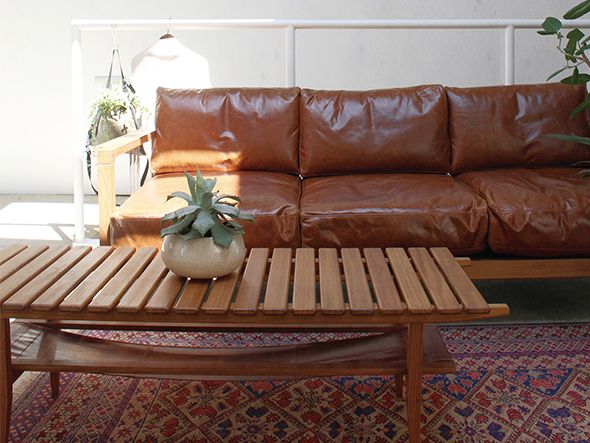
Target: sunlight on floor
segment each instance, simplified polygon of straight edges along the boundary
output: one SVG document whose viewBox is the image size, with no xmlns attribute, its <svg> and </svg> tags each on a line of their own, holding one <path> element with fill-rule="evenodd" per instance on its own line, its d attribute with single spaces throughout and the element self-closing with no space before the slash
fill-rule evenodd
<svg viewBox="0 0 590 443">
<path fill-rule="evenodd" d="M 29 240 L 63 241 L 68 242 L 72 241 L 74 230 L 74 203 L 62 202 L 12 202 L 0 209 L 0 239 L 14 240 L 18 239 Z M 87 203 L 84 207 L 84 221 L 87 226 L 98 226 L 98 205 L 94 203 Z"/>
<path fill-rule="evenodd" d="M 74 217 L 74 207 L 73 203 L 58 202 L 13 202 L 0 209 L 0 224 L 47 225 L 45 224 L 73 225 Z M 86 203 L 84 207 L 85 224 L 98 225 L 98 204 L 90 204 Z"/>
<path fill-rule="evenodd" d="M 10 225 L 0 224 L 0 238 L 7 239 L 37 240 L 60 241 L 67 241 L 68 239 L 61 236 L 57 230 L 50 226 L 30 225 Z"/>
</svg>

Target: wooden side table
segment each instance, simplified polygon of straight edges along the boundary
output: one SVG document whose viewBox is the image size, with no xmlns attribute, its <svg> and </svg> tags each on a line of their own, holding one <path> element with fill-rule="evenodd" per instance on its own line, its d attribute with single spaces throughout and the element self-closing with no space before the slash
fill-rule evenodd
<svg viewBox="0 0 590 443">
<path fill-rule="evenodd" d="M 53 391 L 57 394 L 59 372 L 66 371 L 155 376 L 176 375 L 225 379 L 278 378 L 355 375 L 395 375 L 398 394 L 405 374 L 409 437 L 411 442 L 420 441 L 421 395 L 422 373 L 453 373 L 454 365 L 434 324 L 464 321 L 507 315 L 510 309 L 504 304 L 487 304 L 447 248 L 327 249 L 252 249 L 243 266 L 227 277 L 214 280 L 187 280 L 168 272 L 155 248 L 38 246 L 10 246 L 0 250 L 0 442 L 7 442 L 10 420 L 12 383 L 24 371 L 50 371 Z M 239 349 L 204 349 L 145 346 L 101 340 L 61 331 L 66 328 L 188 329 L 330 331 L 348 329 L 383 333 L 353 339 L 300 345 Z"/>
</svg>

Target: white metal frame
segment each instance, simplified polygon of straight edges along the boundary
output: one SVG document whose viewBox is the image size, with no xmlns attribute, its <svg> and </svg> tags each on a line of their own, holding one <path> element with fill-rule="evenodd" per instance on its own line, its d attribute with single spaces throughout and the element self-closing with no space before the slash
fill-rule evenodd
<svg viewBox="0 0 590 443">
<path fill-rule="evenodd" d="M 516 29 L 541 29 L 542 19 L 452 19 L 430 20 L 286 20 L 264 19 L 224 19 L 220 20 L 192 19 L 179 20 L 163 19 L 150 20 L 75 20 L 71 21 L 72 99 L 72 149 L 74 156 L 74 196 L 75 218 L 75 242 L 85 241 L 84 210 L 84 161 L 83 157 L 85 141 L 82 90 L 82 55 L 81 36 L 83 31 L 110 31 L 114 29 L 124 31 L 138 31 L 154 29 L 203 30 L 270 29 L 284 29 L 285 47 L 285 86 L 296 86 L 296 30 L 301 29 L 457 29 L 504 29 L 504 84 L 509 85 L 514 83 L 514 41 Z M 563 22 L 563 28 L 590 27 L 590 20 L 576 20 Z"/>
</svg>

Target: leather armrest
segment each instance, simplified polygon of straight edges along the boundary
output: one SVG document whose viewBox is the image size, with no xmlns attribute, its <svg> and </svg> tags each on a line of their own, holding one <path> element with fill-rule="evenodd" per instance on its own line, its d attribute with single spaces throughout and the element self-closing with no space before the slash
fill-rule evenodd
<svg viewBox="0 0 590 443">
<path fill-rule="evenodd" d="M 108 232 L 110 217 L 116 206 L 115 181 L 115 168 L 114 160 L 120 155 L 138 148 L 145 142 L 152 141 L 155 135 L 155 131 L 135 131 L 108 141 L 95 147 L 98 163 L 98 192 L 99 214 L 99 230 L 100 244 L 105 245 L 109 243 Z"/>
<path fill-rule="evenodd" d="M 122 154 L 133 150 L 140 147 L 145 142 L 152 141 L 155 136 L 155 131 L 149 131 L 133 131 L 96 146 L 95 150 L 97 157 L 99 163 L 107 163 L 114 160 L 118 156 Z"/>
</svg>

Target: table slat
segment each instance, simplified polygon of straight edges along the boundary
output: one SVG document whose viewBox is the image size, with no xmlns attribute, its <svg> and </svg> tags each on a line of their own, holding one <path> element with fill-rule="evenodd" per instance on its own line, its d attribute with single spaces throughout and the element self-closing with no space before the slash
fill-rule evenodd
<svg viewBox="0 0 590 443">
<path fill-rule="evenodd" d="M 88 310 L 94 312 L 106 312 L 110 311 L 115 307 L 122 296 L 132 284 L 142 273 L 153 258 L 157 252 L 157 248 L 140 248 L 106 285 L 101 289 L 88 306 Z"/>
<path fill-rule="evenodd" d="M 422 282 L 428 291 L 436 309 L 442 313 L 456 313 L 462 311 L 462 306 L 457 300 L 453 292 L 448 285 L 446 281 L 431 257 L 426 248 L 409 248 L 408 251 L 413 261 L 415 267 L 422 278 Z"/>
<path fill-rule="evenodd" d="M 338 261 L 338 257 L 336 249 L 326 248 L 319 248 L 319 266 L 320 288 L 320 305 L 322 313 L 329 314 L 342 314 L 345 310 L 340 269 Z"/>
<path fill-rule="evenodd" d="M 51 310 L 55 308 L 66 298 L 68 294 L 108 257 L 114 251 L 114 247 L 99 246 L 86 256 L 65 274 L 53 285 L 40 295 L 31 305 L 31 309 L 36 310 Z"/>
<path fill-rule="evenodd" d="M 272 249 L 256 248 L 251 250 L 249 258 L 232 275 L 212 280 L 189 280 L 173 275 L 165 266 L 155 248 L 127 248 L 50 246 L 0 248 L 0 259 L 7 258 L 0 265 L 0 276 L 5 275 L 0 288 L 0 302 L 4 311 L 15 316 L 19 310 L 37 311 L 58 309 L 60 318 L 68 318 L 65 311 L 80 312 L 86 314 L 113 311 L 148 315 L 157 313 L 240 314 L 250 314 L 262 322 L 264 315 L 321 314 L 399 314 L 408 317 L 412 314 L 428 314 L 443 321 L 450 315 L 489 314 L 491 309 L 447 248 L 365 248 L 319 249 L 317 258 L 314 249 L 298 248 L 293 259 L 293 249 L 283 248 Z M 293 287 L 292 300 L 290 291 L 291 283 Z"/>
<path fill-rule="evenodd" d="M 0 288 L 0 303 L 3 302 L 37 276 L 69 250 L 71 246 L 63 245 L 61 246 L 52 246 L 34 259 L 22 267 L 3 282 Z"/>
<path fill-rule="evenodd" d="M 295 256 L 295 264 L 292 309 L 295 314 L 314 314 L 316 310 L 316 287 L 315 264 L 315 253 L 314 249 L 308 248 L 297 248 Z"/>
<path fill-rule="evenodd" d="M 81 246 L 72 248 L 38 275 L 24 287 L 19 290 L 6 301 L 3 305 L 6 309 L 25 309 L 40 295 L 58 280 L 84 257 L 90 253 L 92 249 L 90 246 Z"/>
<path fill-rule="evenodd" d="M 203 304 L 201 309 L 206 313 L 217 314 L 223 314 L 228 311 L 243 265 L 234 272 L 227 276 L 216 279 L 210 291 L 206 301 Z"/>
<path fill-rule="evenodd" d="M 78 312 L 85 308 L 91 301 L 94 296 L 100 291 L 128 260 L 134 252 L 136 248 L 128 247 L 119 247 L 93 272 L 77 287 L 64 300 L 58 308 L 62 311 L 73 311 Z"/>
<path fill-rule="evenodd" d="M 402 296 L 410 313 L 431 313 L 433 309 L 429 299 L 416 275 L 415 271 L 403 248 L 387 248 L 386 253 L 389 259 L 392 270 L 397 282 Z"/>
<path fill-rule="evenodd" d="M 145 311 L 152 313 L 165 313 L 169 311 L 173 305 L 186 282 L 186 278 L 181 277 L 175 274 L 170 270 L 167 275 L 149 300 L 145 307 Z"/>
<path fill-rule="evenodd" d="M 9 260 L 25 249 L 26 249 L 26 245 L 9 245 L 0 249 L 0 265 L 1 265 Z"/>
<path fill-rule="evenodd" d="M 210 280 L 189 280 L 185 288 L 174 307 L 173 310 L 178 313 L 192 314 L 198 312 L 209 287 Z"/>
<path fill-rule="evenodd" d="M 161 253 L 158 253 L 142 274 L 131 286 L 121 299 L 116 307 L 117 311 L 130 313 L 131 312 L 138 312 L 142 310 L 153 291 L 158 285 L 168 270 L 162 260 Z"/>
<path fill-rule="evenodd" d="M 28 263 L 35 259 L 35 258 L 48 249 L 48 246 L 42 245 L 44 246 L 30 246 L 6 262 L 0 266 L 0 282 L 2 282 L 8 278 L 13 274 L 19 270 Z"/>
<path fill-rule="evenodd" d="M 288 296 L 291 271 L 292 251 L 290 248 L 276 248 L 273 252 L 266 291 L 264 299 L 263 309 L 266 314 L 282 314 L 287 311 L 288 301 Z"/>
<path fill-rule="evenodd" d="M 253 248 L 250 253 L 238 291 L 235 301 L 232 306 L 233 312 L 240 314 L 251 314 L 256 312 L 260 301 L 261 290 L 264 280 L 269 254 L 269 248 Z"/>
<path fill-rule="evenodd" d="M 431 248 L 430 251 L 435 260 L 445 275 L 451 287 L 467 312 L 472 313 L 485 313 L 489 312 L 490 308 L 473 283 L 465 273 L 447 248 Z"/>
<path fill-rule="evenodd" d="M 364 267 L 359 249 L 355 248 L 342 248 L 341 252 L 343 267 L 351 312 L 355 314 L 371 314 L 375 311 L 372 298 L 367 280 L 366 272 Z"/>
<path fill-rule="evenodd" d="M 404 307 L 398 291 L 393 280 L 393 277 L 385 259 L 385 256 L 380 248 L 367 248 L 363 251 L 370 276 L 375 295 L 380 311 L 387 314 L 403 313 Z"/>
</svg>

